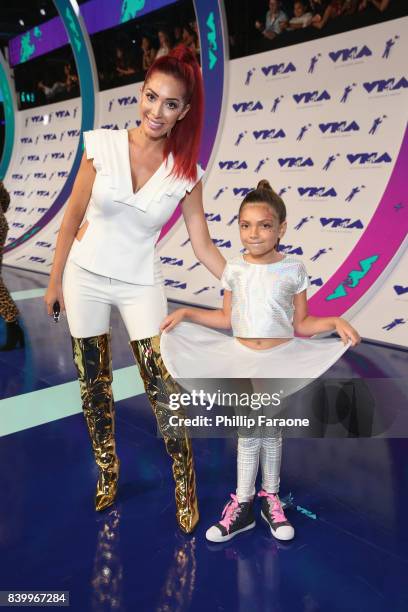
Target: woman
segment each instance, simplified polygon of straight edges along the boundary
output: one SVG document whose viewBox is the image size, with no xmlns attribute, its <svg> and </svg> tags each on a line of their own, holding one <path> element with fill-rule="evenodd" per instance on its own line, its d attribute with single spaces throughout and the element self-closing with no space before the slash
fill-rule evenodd
<svg viewBox="0 0 408 612">
<path fill-rule="evenodd" d="M 9 228 L 5 214 L 8 208 L 10 201 L 10 197 L 2 181 L 0 181 L 0 316 L 6 321 L 6 341 L 4 345 L 0 347 L 0 351 L 5 351 L 12 350 L 19 345 L 24 348 L 24 333 L 18 322 L 19 311 L 2 279 L 1 273 L 3 248 L 5 244 L 8 231 Z"/>
<path fill-rule="evenodd" d="M 172 47 L 170 38 L 168 34 L 163 30 L 158 31 L 159 48 L 156 55 L 156 59 L 157 59 L 164 56 L 169 54 L 171 50 Z"/>
<path fill-rule="evenodd" d="M 145 72 L 150 68 L 153 63 L 155 59 L 156 53 L 156 49 L 153 48 L 150 38 L 147 36 L 142 36 L 141 48 L 143 53 L 142 60 L 142 67 Z"/>
<path fill-rule="evenodd" d="M 182 199 L 182 211 L 195 255 L 216 277 L 220 278 L 226 262 L 210 239 L 202 204 L 202 171 L 197 165 L 203 115 L 203 86 L 199 66 L 189 50 L 180 46 L 168 56 L 157 59 L 148 72 L 142 89 L 140 104 L 141 126 L 131 130 L 96 130 L 85 133 L 85 152 L 59 234 L 49 287 L 45 299 L 50 315 L 55 301 L 60 301 L 61 311 L 65 306 L 73 344 L 74 360 L 78 371 L 84 410 L 96 461 L 100 469 L 96 495 L 96 509 L 101 510 L 113 503 L 116 493 L 119 470 L 114 437 L 114 407 L 111 388 L 112 377 L 108 330 L 111 304 L 117 304 L 129 334 L 131 346 L 168 452 L 172 458 L 178 523 L 183 532 L 192 532 L 198 520 L 192 447 L 185 431 L 178 438 L 169 426 L 168 394 L 177 390 L 162 362 L 159 343 L 159 328 L 167 308 L 158 259 L 155 255 L 154 246 L 162 228 Z M 87 207 L 87 217 L 78 232 Z"/>
</svg>

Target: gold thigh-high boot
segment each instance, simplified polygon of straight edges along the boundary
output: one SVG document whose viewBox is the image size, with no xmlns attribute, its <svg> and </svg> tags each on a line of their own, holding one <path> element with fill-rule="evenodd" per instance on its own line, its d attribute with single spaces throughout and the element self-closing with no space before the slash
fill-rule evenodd
<svg viewBox="0 0 408 612">
<path fill-rule="evenodd" d="M 175 482 L 176 517 L 181 530 L 187 533 L 192 532 L 198 521 L 199 517 L 197 501 L 192 445 L 186 431 L 183 427 L 177 427 L 177 435 L 169 423 L 169 415 L 183 416 L 180 410 L 170 410 L 169 405 L 169 394 L 174 393 L 179 393 L 180 389 L 168 372 L 161 357 L 159 335 L 155 337 L 132 341 L 130 344 L 140 371 L 144 386 L 156 418 L 167 452 L 173 460 L 173 474 Z"/>
<path fill-rule="evenodd" d="M 77 368 L 84 414 L 92 444 L 95 460 L 99 468 L 99 472 L 95 500 L 95 508 L 99 511 L 109 506 L 114 502 L 117 490 L 119 471 L 119 461 L 116 454 L 114 432 L 114 404 L 111 386 L 112 382 L 112 374 L 110 340 L 109 333 L 87 338 L 72 338 L 74 362 Z"/>
</svg>

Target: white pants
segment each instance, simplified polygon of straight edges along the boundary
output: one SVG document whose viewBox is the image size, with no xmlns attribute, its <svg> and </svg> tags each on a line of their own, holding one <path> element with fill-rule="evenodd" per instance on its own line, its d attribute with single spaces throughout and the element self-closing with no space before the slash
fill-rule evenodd
<svg viewBox="0 0 408 612">
<path fill-rule="evenodd" d="M 159 334 L 160 324 L 167 314 L 167 302 L 163 286 L 159 284 L 149 286 L 132 284 L 96 274 L 87 270 L 68 260 L 64 270 L 62 286 L 67 318 L 71 335 L 76 338 L 85 338 L 103 334 L 109 332 L 111 306 L 117 306 L 128 332 L 131 341 L 151 337 Z"/>
</svg>

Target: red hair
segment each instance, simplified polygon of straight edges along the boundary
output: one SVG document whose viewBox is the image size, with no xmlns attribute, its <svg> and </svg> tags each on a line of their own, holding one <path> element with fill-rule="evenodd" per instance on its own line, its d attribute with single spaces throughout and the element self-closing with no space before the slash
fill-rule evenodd
<svg viewBox="0 0 408 612">
<path fill-rule="evenodd" d="M 176 177 L 197 181 L 197 170 L 196 165 L 198 160 L 203 123 L 204 107 L 204 92 L 203 81 L 200 67 L 192 51 L 184 45 L 180 44 L 167 55 L 159 58 L 153 63 L 146 75 L 145 84 L 154 73 L 159 72 L 172 76 L 184 84 L 186 92 L 185 97 L 185 103 L 190 104 L 190 108 L 185 117 L 176 123 L 166 141 L 164 152 L 165 160 L 172 153 L 174 157 L 174 166 L 172 172 Z"/>
</svg>

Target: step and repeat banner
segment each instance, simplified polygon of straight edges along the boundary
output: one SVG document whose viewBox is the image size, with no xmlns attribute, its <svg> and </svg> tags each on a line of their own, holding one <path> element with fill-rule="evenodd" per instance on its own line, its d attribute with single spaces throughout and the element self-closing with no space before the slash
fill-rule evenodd
<svg viewBox="0 0 408 612">
<path fill-rule="evenodd" d="M 228 85 L 216 147 L 205 177 L 204 205 L 211 236 L 227 259 L 241 251 L 236 213 L 243 198 L 263 178 L 267 178 L 286 203 L 288 214 L 288 230 L 280 245 L 283 252 L 296 255 L 304 261 L 310 276 L 309 304 L 311 313 L 325 315 L 344 314 L 355 322 L 364 337 L 408 346 L 408 256 L 404 255 L 408 221 L 406 196 L 408 151 L 406 120 L 408 77 L 406 70 L 408 18 L 406 18 L 228 62 Z M 17 140 L 5 183 L 11 193 L 9 242 L 16 240 L 22 231 L 27 231 L 52 202 L 69 173 L 80 136 L 81 104 L 79 99 L 18 113 L 16 121 Z M 158 244 L 168 295 L 173 300 L 218 307 L 223 299 L 220 285 L 194 257 L 184 223 L 177 221 Z M 98 93 L 98 127 L 129 129 L 138 125 L 139 84 Z M 62 210 L 36 237 L 6 254 L 5 263 L 47 273 L 51 265 Z"/>
</svg>

